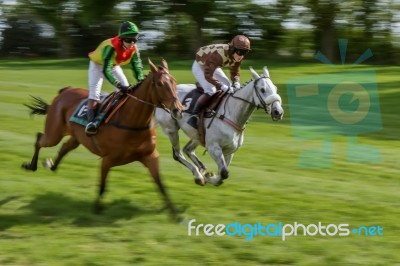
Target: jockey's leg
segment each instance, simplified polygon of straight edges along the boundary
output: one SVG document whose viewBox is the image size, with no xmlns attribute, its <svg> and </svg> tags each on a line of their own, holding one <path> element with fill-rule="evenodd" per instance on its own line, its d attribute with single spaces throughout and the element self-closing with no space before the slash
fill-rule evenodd
<svg viewBox="0 0 400 266">
<path fill-rule="evenodd" d="M 198 118 L 201 111 L 202 110 L 206 107 L 209 100 L 211 96 L 209 94 L 205 93 L 198 98 L 193 110 L 192 115 L 187 122 L 189 125 L 196 129 L 198 128 Z"/>
<path fill-rule="evenodd" d="M 193 113 L 192 115 L 187 122 L 189 125 L 196 129 L 197 129 L 198 125 L 198 117 L 201 110 L 206 107 L 207 104 L 209 99 L 216 91 L 216 90 L 215 86 L 207 81 L 205 77 L 204 70 L 204 66 L 200 65 L 196 60 L 193 63 L 192 68 L 192 72 L 198 83 L 200 84 L 204 91 L 204 94 L 199 97 L 194 107 Z"/>
<path fill-rule="evenodd" d="M 96 116 L 98 107 L 98 102 L 95 100 L 89 99 L 88 103 L 87 116 L 88 123 L 86 126 L 85 130 L 86 134 L 91 135 L 93 135 L 97 133 L 97 130 L 98 126 L 95 121 Z"/>
<path fill-rule="evenodd" d="M 97 110 L 100 99 L 100 95 L 103 82 L 103 74 L 102 69 L 103 69 L 102 65 L 94 63 L 93 61 L 90 61 L 89 66 L 88 76 L 89 82 L 89 97 L 87 115 L 88 123 L 85 129 L 86 135 L 93 135 L 97 133 L 97 129 L 98 125 L 94 122 L 96 115 Z"/>
</svg>

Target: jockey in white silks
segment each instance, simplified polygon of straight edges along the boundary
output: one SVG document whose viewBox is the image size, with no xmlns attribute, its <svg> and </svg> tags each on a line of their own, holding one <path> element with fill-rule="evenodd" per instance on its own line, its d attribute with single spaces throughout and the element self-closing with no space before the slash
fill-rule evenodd
<svg viewBox="0 0 400 266">
<path fill-rule="evenodd" d="M 198 123 L 198 117 L 201 110 L 206 107 L 209 99 L 218 89 L 228 93 L 232 93 L 234 89 L 240 89 L 240 66 L 246 54 L 250 51 L 250 41 L 245 35 L 237 35 L 227 44 L 215 44 L 209 45 L 199 48 L 192 66 L 193 75 L 204 90 L 204 92 L 198 99 L 194 107 L 192 116 L 189 119 L 187 123 L 197 129 Z M 221 68 L 226 66 L 229 66 L 232 85 L 230 85 L 230 81 Z"/>
</svg>

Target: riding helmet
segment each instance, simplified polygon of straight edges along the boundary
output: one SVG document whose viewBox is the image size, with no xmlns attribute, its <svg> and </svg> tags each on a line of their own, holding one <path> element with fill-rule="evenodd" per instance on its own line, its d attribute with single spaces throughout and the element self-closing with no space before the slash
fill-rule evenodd
<svg viewBox="0 0 400 266">
<path fill-rule="evenodd" d="M 246 50 L 251 50 L 250 47 L 250 41 L 246 36 L 242 35 L 237 35 L 231 40 L 232 41 L 228 44 L 235 49 Z"/>
<path fill-rule="evenodd" d="M 137 26 L 133 23 L 128 21 L 126 21 L 122 23 L 119 30 L 119 37 L 129 37 L 127 38 L 134 37 L 132 38 L 137 37 L 138 33 L 139 35 L 139 30 Z"/>
</svg>

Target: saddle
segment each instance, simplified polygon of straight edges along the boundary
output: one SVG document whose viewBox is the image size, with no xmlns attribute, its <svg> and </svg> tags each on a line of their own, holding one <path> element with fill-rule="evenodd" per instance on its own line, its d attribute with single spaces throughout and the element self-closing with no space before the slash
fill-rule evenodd
<svg viewBox="0 0 400 266">
<path fill-rule="evenodd" d="M 198 128 L 199 138 L 201 145 L 205 146 L 205 138 L 206 128 L 204 124 L 204 118 L 212 118 L 216 116 L 216 111 L 221 103 L 226 94 L 223 91 L 219 90 L 214 94 L 213 94 L 209 100 L 207 106 L 199 113 Z M 187 94 L 184 99 L 183 102 L 185 106 L 190 106 L 184 112 L 192 114 L 193 108 L 198 99 L 204 92 L 203 88 L 201 87 L 199 83 L 196 83 L 196 88 Z M 208 128 L 211 124 L 213 120 L 212 120 L 207 127 Z"/>
<path fill-rule="evenodd" d="M 111 118 L 119 108 L 119 107 L 123 105 L 127 99 L 126 95 L 124 95 L 118 92 L 113 92 L 109 94 L 102 94 L 100 98 L 100 106 L 97 112 L 96 116 L 95 121 L 98 126 L 103 122 L 108 123 Z M 70 121 L 85 127 L 88 123 L 87 118 L 87 109 L 88 99 L 84 99 L 78 106 L 70 117 Z"/>
</svg>

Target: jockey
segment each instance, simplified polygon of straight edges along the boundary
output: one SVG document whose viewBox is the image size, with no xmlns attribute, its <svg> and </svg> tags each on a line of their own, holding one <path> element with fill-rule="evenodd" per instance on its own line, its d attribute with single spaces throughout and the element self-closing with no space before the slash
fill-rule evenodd
<svg viewBox="0 0 400 266">
<path fill-rule="evenodd" d="M 123 92 L 129 91 L 130 85 L 121 67 L 123 65 L 130 64 L 136 79 L 139 82 L 144 80 L 143 69 L 138 48 L 137 49 L 136 42 L 138 41 L 139 31 L 138 27 L 133 22 L 125 21 L 120 26 L 118 36 L 113 37 L 103 41 L 95 50 L 89 53 L 90 60 L 88 73 L 89 79 L 89 90 L 90 88 L 87 115 L 88 123 L 84 131 L 89 135 L 96 134 L 98 125 L 94 122 L 100 99 L 100 95 L 104 77 L 119 90 Z"/>
<path fill-rule="evenodd" d="M 198 123 L 198 117 L 200 112 L 207 104 L 211 96 L 216 93 L 217 90 L 221 90 L 228 93 L 232 93 L 233 89 L 240 89 L 240 66 L 244 57 L 250 50 L 250 41 L 245 35 L 236 35 L 230 42 L 229 44 L 214 44 L 202 47 L 198 49 L 195 60 L 192 66 L 192 71 L 196 79 L 204 90 L 204 94 L 201 95 L 197 101 L 194 107 L 193 113 L 187 122 L 191 126 L 197 129 Z M 232 87 L 230 86 L 230 82 L 221 68 L 225 66 L 228 66 L 230 70 L 230 75 L 232 82 Z"/>
</svg>

